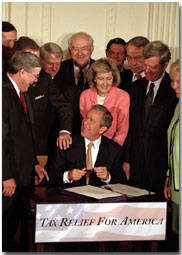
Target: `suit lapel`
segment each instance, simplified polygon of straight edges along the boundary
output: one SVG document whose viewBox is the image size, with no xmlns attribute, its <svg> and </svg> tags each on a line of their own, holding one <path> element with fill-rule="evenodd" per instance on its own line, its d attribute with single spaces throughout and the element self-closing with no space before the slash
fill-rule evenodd
<svg viewBox="0 0 182 255">
<path fill-rule="evenodd" d="M 76 86 L 75 79 L 74 69 L 73 65 L 73 61 L 72 60 L 70 61 L 69 70 L 70 84 L 70 85 L 73 84 Z"/>
<path fill-rule="evenodd" d="M 18 95 L 13 85 L 7 76 L 7 87 L 11 88 L 10 89 L 11 95 L 12 95 L 12 99 L 16 104 L 19 109 L 19 110 L 22 114 L 23 118 L 27 121 L 27 120 L 22 104 Z"/>
<path fill-rule="evenodd" d="M 161 113 L 165 110 L 168 99 L 167 94 L 168 87 L 169 85 L 169 81 L 167 79 L 167 74 L 165 74 L 161 82 L 155 98 L 150 110 L 148 118 L 147 127 L 152 126 L 155 121 L 156 117 L 160 115 L 160 113 Z"/>
<path fill-rule="evenodd" d="M 24 95 L 27 107 L 29 117 L 32 124 L 33 125 L 34 125 L 34 121 L 33 112 L 31 104 L 30 99 L 27 92 L 25 92 Z"/>
<path fill-rule="evenodd" d="M 140 113 L 139 117 L 140 119 L 140 124 L 141 122 L 143 127 L 144 125 L 144 115 L 145 103 L 146 93 L 148 81 L 144 78 L 140 80 L 138 80 L 138 83 L 142 82 L 138 89 L 138 104 L 139 108 L 138 109 Z M 136 85 L 137 87 L 137 84 Z"/>
<path fill-rule="evenodd" d="M 84 138 L 80 136 L 77 144 L 77 153 L 76 157 L 77 163 L 78 168 L 82 169 L 82 168 L 86 167 L 86 156 L 85 145 Z"/>
<path fill-rule="evenodd" d="M 98 153 L 97 158 L 95 164 L 96 168 L 98 166 L 102 166 L 107 164 L 105 163 L 107 160 L 107 146 L 105 144 L 105 138 L 103 135 L 101 138 L 101 142 Z"/>
</svg>

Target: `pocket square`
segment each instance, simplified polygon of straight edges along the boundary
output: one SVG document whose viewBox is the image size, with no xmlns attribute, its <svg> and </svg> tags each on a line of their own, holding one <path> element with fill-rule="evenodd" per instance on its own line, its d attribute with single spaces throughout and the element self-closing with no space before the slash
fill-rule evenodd
<svg viewBox="0 0 182 255">
<path fill-rule="evenodd" d="M 35 100 L 37 100 L 44 97 L 44 93 L 43 95 L 38 95 L 40 96 L 35 97 Z"/>
</svg>

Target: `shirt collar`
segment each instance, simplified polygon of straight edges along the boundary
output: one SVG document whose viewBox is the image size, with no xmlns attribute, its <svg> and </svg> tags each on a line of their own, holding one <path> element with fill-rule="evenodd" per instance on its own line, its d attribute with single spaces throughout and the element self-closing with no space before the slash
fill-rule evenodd
<svg viewBox="0 0 182 255">
<path fill-rule="evenodd" d="M 86 150 L 88 148 L 88 144 L 91 142 L 93 142 L 93 147 L 95 148 L 99 147 L 99 146 L 101 142 L 101 136 L 99 136 L 99 138 L 94 141 L 91 141 L 86 138 L 84 138 Z"/>
<path fill-rule="evenodd" d="M 16 91 L 19 97 L 21 96 L 18 94 L 20 94 L 20 90 L 18 86 L 15 82 L 11 77 L 8 72 L 7 75 L 7 76 L 10 80 L 14 87 L 14 88 Z"/>
<path fill-rule="evenodd" d="M 80 71 L 80 68 L 73 63 L 74 71 L 76 73 Z M 88 63 L 85 67 L 84 65 L 84 68 L 82 69 L 83 73 L 86 69 L 87 71 L 90 65 L 90 59 Z"/>
<path fill-rule="evenodd" d="M 159 86 L 162 80 L 165 73 L 165 70 L 162 75 L 157 81 L 153 82 L 149 80 L 148 86 L 149 84 L 149 87 L 151 83 L 154 83 L 156 87 L 160 87 Z"/>
</svg>

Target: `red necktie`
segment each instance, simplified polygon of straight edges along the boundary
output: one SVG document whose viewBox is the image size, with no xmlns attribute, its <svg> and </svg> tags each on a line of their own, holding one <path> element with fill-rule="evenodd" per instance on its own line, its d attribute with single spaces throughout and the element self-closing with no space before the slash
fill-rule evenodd
<svg viewBox="0 0 182 255">
<path fill-rule="evenodd" d="M 27 108 L 25 99 L 24 95 L 20 90 L 20 98 L 22 105 L 24 109 L 24 111 L 27 117 L 28 115 Z"/>
<path fill-rule="evenodd" d="M 142 75 L 140 74 L 135 74 L 135 76 L 137 80 L 142 78 Z"/>
</svg>

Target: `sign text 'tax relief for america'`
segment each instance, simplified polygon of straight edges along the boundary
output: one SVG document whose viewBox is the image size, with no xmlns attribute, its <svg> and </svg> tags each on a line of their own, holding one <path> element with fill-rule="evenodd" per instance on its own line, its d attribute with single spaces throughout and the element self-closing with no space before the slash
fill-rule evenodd
<svg viewBox="0 0 182 255">
<path fill-rule="evenodd" d="M 36 224 L 35 241 L 36 243 L 59 242 L 81 242 L 88 241 L 111 241 L 134 240 L 165 240 L 166 222 L 167 204 L 166 202 L 144 203 L 94 203 L 72 204 L 37 204 L 36 211 Z"/>
</svg>

